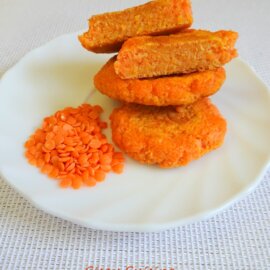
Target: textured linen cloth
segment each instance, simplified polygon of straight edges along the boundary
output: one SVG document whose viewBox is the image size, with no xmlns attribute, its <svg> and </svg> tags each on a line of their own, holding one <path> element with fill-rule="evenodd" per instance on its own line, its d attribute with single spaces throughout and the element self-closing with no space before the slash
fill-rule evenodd
<svg viewBox="0 0 270 270">
<path fill-rule="evenodd" d="M 242 200 L 210 219 L 159 233 L 119 233 L 91 230 L 52 216 L 38 210 L 0 179 L 0 269 L 86 269 L 127 269 L 150 269 L 146 266 L 158 269 L 270 269 L 270 171 L 268 170 L 258 187 Z M 57 0 L 23 0 L 0 0 L 0 75 L 15 63 L 27 52 L 60 35 L 87 28 L 87 19 L 91 14 L 104 12 L 143 3 L 143 1 L 127 0 Z M 194 20 L 194 28 L 204 28 L 212 30 L 225 29 L 233 29 L 239 32 L 240 38 L 237 45 L 240 55 L 253 66 L 266 84 L 270 87 L 270 0 L 264 0 L 218 0 L 193 0 Z"/>
</svg>

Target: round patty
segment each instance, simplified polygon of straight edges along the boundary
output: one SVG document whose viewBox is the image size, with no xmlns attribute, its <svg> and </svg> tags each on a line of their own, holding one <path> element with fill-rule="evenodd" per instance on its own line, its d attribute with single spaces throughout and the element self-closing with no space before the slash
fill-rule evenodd
<svg viewBox="0 0 270 270">
<path fill-rule="evenodd" d="M 96 75 L 94 79 L 95 87 L 102 93 L 112 98 L 128 102 L 147 105 L 164 106 L 189 104 L 193 103 L 199 99 L 213 94 L 221 88 L 226 76 L 225 71 L 223 67 L 211 71 L 197 72 L 186 75 L 182 75 L 144 79 L 122 79 L 115 73 L 114 64 L 116 57 L 114 57 L 108 61 Z"/>
<path fill-rule="evenodd" d="M 166 168 L 181 166 L 188 164 L 191 161 L 197 159 L 208 152 L 220 146 L 223 142 L 226 131 L 226 122 L 217 109 L 207 97 L 191 105 L 174 107 L 173 106 L 163 107 L 146 106 L 134 104 L 126 104 L 114 110 L 110 117 L 111 121 L 112 135 L 113 141 L 125 152 L 131 157 L 140 162 L 146 164 L 155 164 L 161 167 Z"/>
</svg>

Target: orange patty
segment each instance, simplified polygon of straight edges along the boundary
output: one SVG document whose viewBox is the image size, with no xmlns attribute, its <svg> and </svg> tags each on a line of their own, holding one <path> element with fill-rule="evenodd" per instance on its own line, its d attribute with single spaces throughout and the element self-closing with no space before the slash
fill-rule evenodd
<svg viewBox="0 0 270 270">
<path fill-rule="evenodd" d="M 212 104 L 208 98 L 204 98 L 193 104 L 186 106 L 172 107 L 174 106 L 164 107 L 147 106 L 132 104 L 126 104 L 119 108 L 115 109 L 111 115 L 112 138 L 117 145 L 131 157 L 140 162 L 146 164 L 153 164 L 165 168 L 187 165 L 191 161 L 197 159 L 210 151 L 219 147 L 223 142 L 226 131 L 226 121 L 220 114 L 217 108 Z"/>
<path fill-rule="evenodd" d="M 119 52 L 115 66 L 116 73 L 123 79 L 142 78 L 183 73 L 189 73 L 197 71 L 212 70 L 225 64 L 238 55 L 234 46 L 238 36 L 237 32 L 220 30 L 222 31 L 213 32 L 202 30 L 187 30 L 174 35 L 153 37 L 148 36 L 142 37 L 135 37 L 126 41 Z"/>
<path fill-rule="evenodd" d="M 222 85 L 225 79 L 226 75 L 224 68 L 219 68 L 212 71 L 198 72 L 187 75 L 169 77 L 165 77 L 149 79 L 129 79 L 123 80 L 115 73 L 114 64 L 116 57 L 114 57 L 108 61 L 96 75 L 94 78 L 94 83 L 97 89 L 102 93 L 112 98 L 128 102 L 149 105 L 163 106 L 172 105 L 190 104 L 203 97 L 214 94 Z"/>
<path fill-rule="evenodd" d="M 106 53 L 118 51 L 121 47 L 122 43 L 130 37 L 146 35 L 157 35 L 174 33 L 182 29 L 189 27 L 193 21 L 190 0 L 156 0 L 145 4 L 117 12 L 114 12 L 97 15 L 90 18 L 89 23 L 89 31 L 79 36 L 82 45 L 88 50 L 98 53 Z"/>
</svg>

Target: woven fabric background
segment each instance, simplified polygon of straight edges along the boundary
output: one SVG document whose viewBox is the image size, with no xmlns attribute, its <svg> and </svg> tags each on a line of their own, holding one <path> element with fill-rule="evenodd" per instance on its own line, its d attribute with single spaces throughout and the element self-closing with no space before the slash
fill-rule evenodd
<svg viewBox="0 0 270 270">
<path fill-rule="evenodd" d="M 78 226 L 47 214 L 36 209 L 0 179 L 0 269 L 85 269 L 88 265 L 90 269 L 126 269 L 129 265 L 131 269 L 147 269 L 146 266 L 171 269 L 248 269 L 253 270 L 270 269 L 270 171 L 268 170 L 258 187 L 245 198 L 211 219 L 159 233 L 118 233 L 103 231 L 97 231 Z M 27 52 L 64 33 L 74 32 L 87 27 L 87 19 L 91 14 L 104 12 L 138 4 L 145 1 L 127 0 L 43 0 L 0 0 L 0 75 L 13 65 Z M 193 5 L 196 28 L 221 29 L 235 29 L 241 34 L 238 46 L 240 55 L 252 65 L 268 86 L 270 86 L 270 15 L 270 0 L 264 0 L 203 0 L 193 0 Z"/>
</svg>

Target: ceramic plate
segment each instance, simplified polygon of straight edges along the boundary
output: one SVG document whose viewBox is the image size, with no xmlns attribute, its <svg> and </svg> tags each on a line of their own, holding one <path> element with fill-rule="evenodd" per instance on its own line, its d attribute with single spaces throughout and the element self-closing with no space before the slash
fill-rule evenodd
<svg viewBox="0 0 270 270">
<path fill-rule="evenodd" d="M 268 164 L 270 149 L 270 102 L 268 90 L 248 65 L 238 58 L 226 66 L 227 80 L 223 87 L 212 99 L 228 121 L 228 130 L 224 146 L 183 168 L 164 170 L 150 166 L 143 166 L 132 160 L 127 158 L 125 170 L 122 175 L 109 174 L 106 181 L 93 188 L 84 188 L 77 190 L 59 188 L 56 182 L 39 173 L 37 169 L 29 165 L 25 159 L 23 145 L 28 136 L 39 126 L 43 118 L 67 106 L 77 106 L 84 102 L 101 105 L 105 109 L 104 120 L 108 118 L 116 102 L 102 95 L 94 89 L 92 80 L 94 75 L 110 56 L 93 54 L 84 50 L 77 40 L 77 34 L 62 36 L 31 52 L 3 76 L 0 85 L 0 168 L 3 178 L 20 193 L 37 207 L 51 214 L 90 228 L 120 231 L 156 231 L 192 222 L 209 217 L 231 203 L 242 197 L 257 184 Z M 110 129 L 106 133 L 110 137 Z"/>
</svg>

